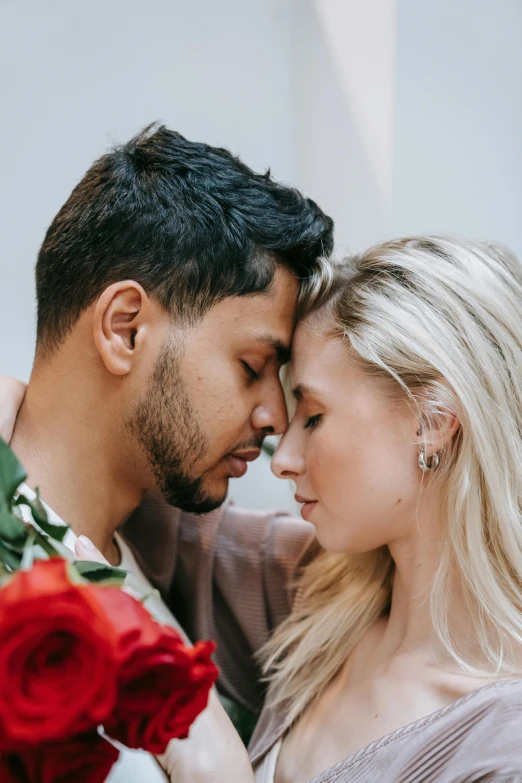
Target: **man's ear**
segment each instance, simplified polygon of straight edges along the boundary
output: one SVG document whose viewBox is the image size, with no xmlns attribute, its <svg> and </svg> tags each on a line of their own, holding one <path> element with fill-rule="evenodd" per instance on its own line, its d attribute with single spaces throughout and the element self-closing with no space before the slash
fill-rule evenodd
<svg viewBox="0 0 522 783">
<path fill-rule="evenodd" d="M 107 370 L 114 375 L 123 376 L 128 374 L 131 370 L 136 351 L 144 338 L 151 313 L 150 301 L 142 286 L 134 281 L 119 281 L 106 288 L 96 303 L 93 316 L 93 336 L 96 347 Z"/>
</svg>

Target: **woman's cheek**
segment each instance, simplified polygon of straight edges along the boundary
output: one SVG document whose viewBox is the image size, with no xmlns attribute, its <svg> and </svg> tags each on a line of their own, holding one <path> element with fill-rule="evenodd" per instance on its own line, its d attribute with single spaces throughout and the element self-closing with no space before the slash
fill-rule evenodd
<svg viewBox="0 0 522 783">
<path fill-rule="evenodd" d="M 338 493 L 337 491 L 342 485 L 342 477 L 346 475 L 346 455 L 337 440 L 330 435 L 330 428 L 324 427 L 314 432 L 310 440 L 307 462 L 307 471 L 310 482 L 309 490 L 328 506 Z"/>
</svg>

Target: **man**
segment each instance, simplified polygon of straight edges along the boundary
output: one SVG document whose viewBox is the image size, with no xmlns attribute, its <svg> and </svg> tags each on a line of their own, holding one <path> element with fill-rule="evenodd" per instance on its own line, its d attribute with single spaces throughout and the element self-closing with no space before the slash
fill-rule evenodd
<svg viewBox="0 0 522 783">
<path fill-rule="evenodd" d="M 197 592 L 208 589 L 195 577 L 211 567 L 202 557 L 188 579 L 181 578 L 191 569 L 190 547 L 209 553 L 199 532 L 207 526 L 213 537 L 230 516 L 221 506 L 226 497 L 229 478 L 244 475 L 248 462 L 257 457 L 265 435 L 283 433 L 288 421 L 278 370 L 288 358 L 295 320 L 328 278 L 329 265 L 320 259 L 332 250 L 332 222 L 313 202 L 266 176 L 257 175 L 226 151 L 190 142 L 164 127 L 150 128 L 94 163 L 51 224 L 40 251 L 36 269 L 38 319 L 35 364 L 12 438 L 12 447 L 28 471 L 28 485 L 39 486 L 43 497 L 59 519 L 67 520 L 84 545 L 89 538 L 111 563 L 128 562 L 127 543 L 114 533 L 127 517 L 124 533 L 134 552 L 133 566 L 153 582 L 171 608 L 184 615 L 195 634 L 212 630 L 215 637 L 236 635 L 245 662 L 252 642 L 239 632 L 240 622 L 224 593 L 216 598 L 222 609 L 222 624 L 209 625 L 209 597 Z M 255 664 L 247 662 L 244 677 L 246 696 L 233 686 L 234 655 L 219 659 L 226 691 L 250 706 L 258 697 Z M 216 736 L 226 740 L 228 730 L 216 707 Z M 245 514 L 243 519 L 255 541 L 258 518 Z M 174 775 L 177 762 L 174 752 L 164 766 Z M 280 596 L 273 594 L 274 622 Z M 206 518 L 193 515 L 214 511 Z"/>
</svg>

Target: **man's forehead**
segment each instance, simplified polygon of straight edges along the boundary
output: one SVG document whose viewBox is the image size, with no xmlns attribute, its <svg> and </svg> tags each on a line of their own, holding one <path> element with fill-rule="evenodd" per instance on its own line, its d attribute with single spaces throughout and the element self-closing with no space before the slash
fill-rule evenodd
<svg viewBox="0 0 522 783">
<path fill-rule="evenodd" d="M 206 315 L 203 322 L 204 328 L 222 336 L 223 340 L 243 346 L 247 343 L 252 347 L 257 347 L 274 354 L 281 363 L 285 363 L 289 360 L 291 344 L 295 325 L 296 307 L 296 288 L 291 286 L 281 285 L 281 278 L 274 278 L 280 283 L 278 291 L 273 285 L 265 291 L 247 295 L 228 297 L 214 305 Z"/>
</svg>

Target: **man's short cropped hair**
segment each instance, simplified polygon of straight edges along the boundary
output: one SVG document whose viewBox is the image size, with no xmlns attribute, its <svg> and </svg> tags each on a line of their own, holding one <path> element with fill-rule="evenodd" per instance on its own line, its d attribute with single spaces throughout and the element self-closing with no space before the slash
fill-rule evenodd
<svg viewBox="0 0 522 783">
<path fill-rule="evenodd" d="M 152 125 L 125 144 L 112 149 L 93 164 L 54 219 L 40 249 L 36 270 L 38 314 L 37 339 L 39 349 L 51 353 L 70 332 L 83 310 L 95 301 L 107 286 L 122 279 L 134 279 L 169 312 L 193 321 L 204 314 L 212 305 L 227 297 L 249 295 L 269 289 L 278 262 L 290 268 L 304 285 L 319 272 L 333 245 L 333 221 L 311 200 L 303 197 L 297 190 L 274 181 L 269 173 L 258 175 L 226 150 L 190 141 L 166 127 Z"/>
</svg>

